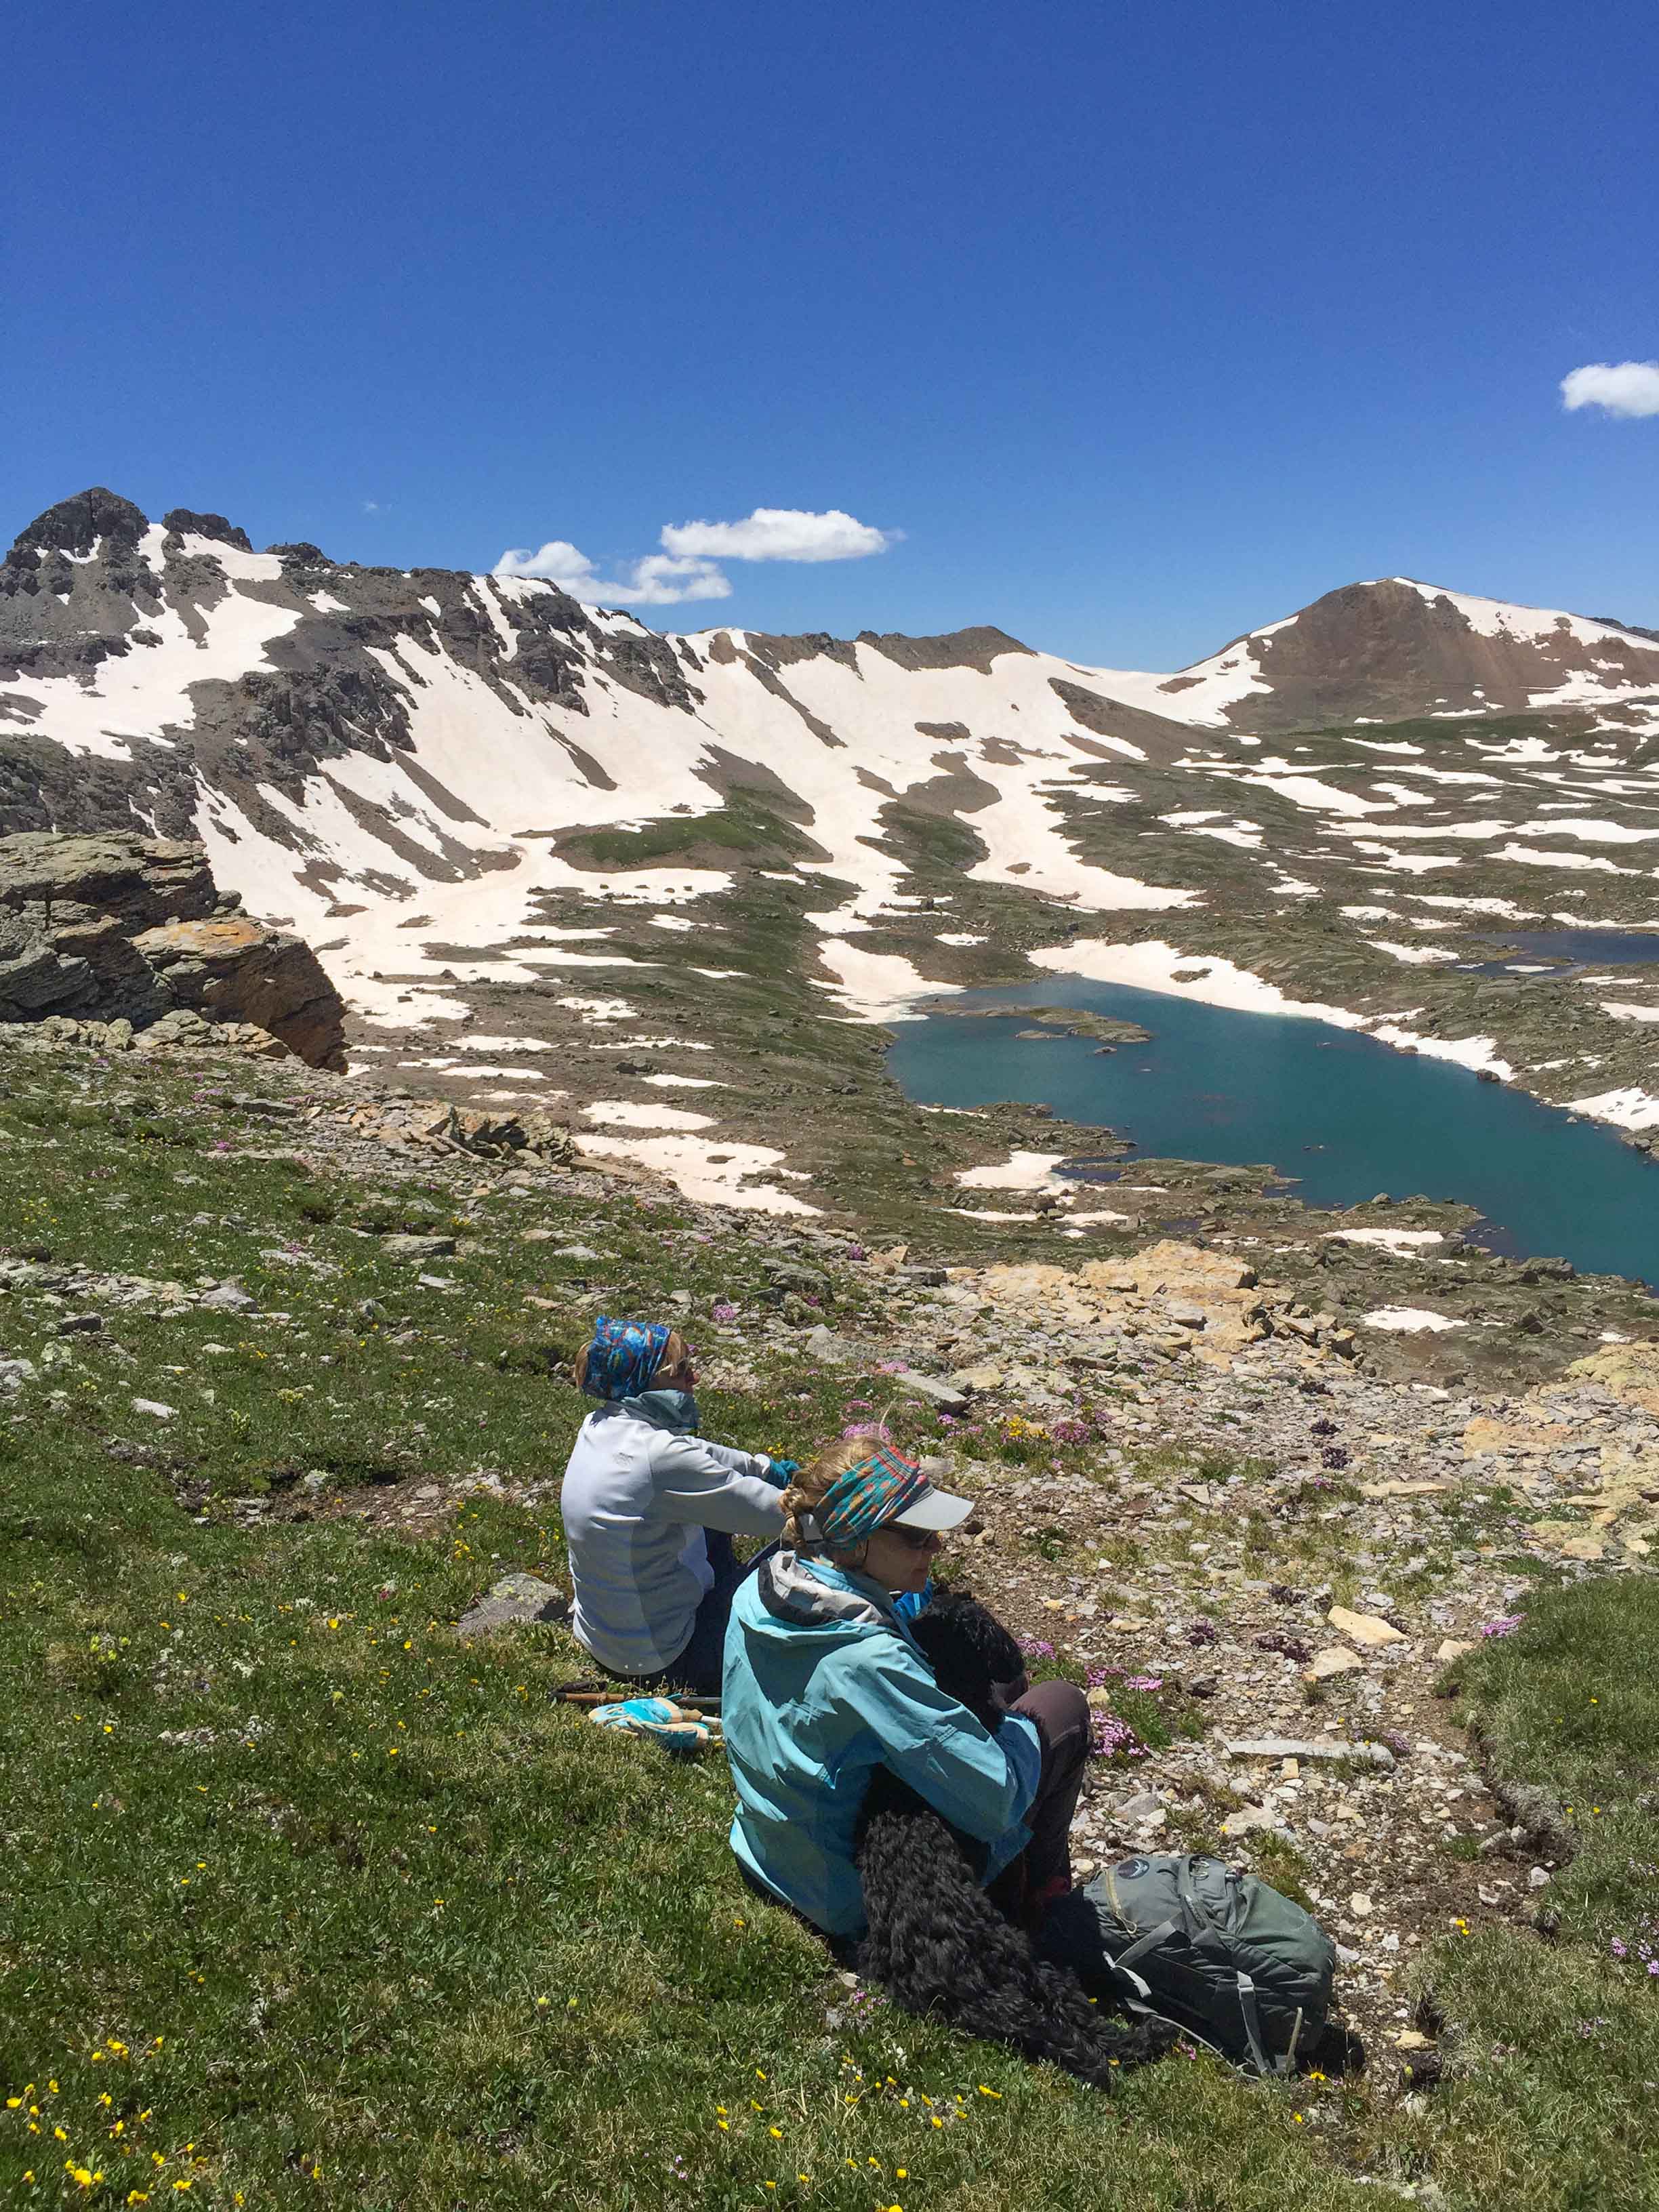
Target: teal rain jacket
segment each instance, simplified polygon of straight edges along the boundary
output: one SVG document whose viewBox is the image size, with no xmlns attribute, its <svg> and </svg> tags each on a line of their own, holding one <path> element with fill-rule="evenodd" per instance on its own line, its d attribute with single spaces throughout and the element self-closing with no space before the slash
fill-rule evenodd
<svg viewBox="0 0 1659 2212">
<path fill-rule="evenodd" d="M 872 1770 L 884 1764 L 954 1826 L 989 1845 L 987 1881 L 1018 1854 L 1030 1838 L 1024 1820 L 1040 1780 L 1041 1749 L 1034 1723 L 1017 1713 L 1006 1717 L 994 1735 L 938 1686 L 927 1661 L 896 1615 L 892 1596 L 868 1577 L 783 1550 L 764 1563 L 738 1590 L 724 1647 L 723 1734 L 738 1800 L 730 1843 L 743 1865 L 767 1887 L 830 1935 L 858 1936 L 866 1924 L 852 1844 Z"/>
</svg>

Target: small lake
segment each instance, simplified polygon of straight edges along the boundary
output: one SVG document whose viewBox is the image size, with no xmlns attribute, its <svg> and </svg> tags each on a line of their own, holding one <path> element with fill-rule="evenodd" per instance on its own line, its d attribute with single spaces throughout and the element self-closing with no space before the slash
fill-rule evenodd
<svg viewBox="0 0 1659 2212">
<path fill-rule="evenodd" d="M 1141 1154 L 1232 1164 L 1272 1163 L 1310 1205 L 1328 1206 L 1417 1194 L 1474 1206 L 1485 1218 L 1480 1242 L 1519 1256 L 1565 1256 L 1577 1269 L 1659 1282 L 1659 1170 L 1601 1125 L 1571 1119 L 1509 1085 L 1482 1082 L 1455 1065 L 1409 1054 L 1313 1019 L 1234 1012 L 1143 990 L 1063 976 L 962 995 L 953 1006 L 1066 1006 L 1141 1024 L 1153 1039 L 1103 1054 L 1091 1038 L 1018 1042 L 1018 1017 L 969 1018 L 939 1012 L 900 1025 L 888 1065 L 909 1097 L 925 1103 L 969 1108 L 1006 1100 L 1046 1103 L 1067 1120 L 1109 1126 L 1133 1140 Z"/>
<path fill-rule="evenodd" d="M 1509 974 L 1559 980 L 1577 975 L 1589 968 L 1659 963 L 1659 931 L 1575 930 L 1558 929 L 1542 931 L 1497 930 L 1480 934 L 1510 949 L 1501 960 L 1458 961 L 1459 970 L 1488 975 Z"/>
</svg>

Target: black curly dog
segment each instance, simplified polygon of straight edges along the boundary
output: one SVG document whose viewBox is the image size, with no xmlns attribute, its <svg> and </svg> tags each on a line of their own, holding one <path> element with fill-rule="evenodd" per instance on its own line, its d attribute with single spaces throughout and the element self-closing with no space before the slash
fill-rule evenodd
<svg viewBox="0 0 1659 2212">
<path fill-rule="evenodd" d="M 1025 1933 L 1002 1917 L 980 1885 L 987 1846 L 961 1834 L 885 1768 L 877 1770 L 866 1801 L 855 1848 L 869 1928 L 857 1955 L 857 1969 L 907 2012 L 934 2014 L 974 2036 L 1010 2045 L 1030 2058 L 1050 2061 L 1092 2087 L 1109 2087 L 1115 2071 L 1161 2056 L 1173 2034 L 1158 2027 L 1130 2027 L 1092 2004 L 1073 1974 L 1036 1958 Z M 941 1594 L 925 1608 L 912 1628 L 941 1686 L 992 1730 L 1004 1714 L 994 1686 L 1018 1679 L 1024 1671 L 1020 1649 L 989 1612 L 969 1596 Z"/>
</svg>

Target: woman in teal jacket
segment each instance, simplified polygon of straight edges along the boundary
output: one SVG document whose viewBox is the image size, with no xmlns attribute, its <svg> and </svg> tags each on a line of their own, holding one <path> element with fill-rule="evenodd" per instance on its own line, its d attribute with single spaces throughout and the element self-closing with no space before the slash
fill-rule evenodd
<svg viewBox="0 0 1659 2212">
<path fill-rule="evenodd" d="M 1088 1747 L 1089 1713 L 1084 1695 L 1068 1682 L 1006 1685 L 1007 1713 L 993 1735 L 939 1686 L 895 1603 L 924 1587 L 944 1533 L 972 1512 L 971 1500 L 934 1490 L 920 1467 L 886 1446 L 862 1443 L 823 1455 L 786 1491 L 784 1543 L 738 1591 L 726 1634 L 723 1686 L 723 1734 L 738 1800 L 730 1842 L 750 1881 L 836 1939 L 856 1938 L 866 1924 L 852 1845 L 872 1772 L 884 1764 L 955 1826 L 988 1845 L 986 1881 L 995 1882 L 999 1903 L 1034 1917 L 1048 1899 L 1072 1887 L 1067 1839 Z"/>
</svg>

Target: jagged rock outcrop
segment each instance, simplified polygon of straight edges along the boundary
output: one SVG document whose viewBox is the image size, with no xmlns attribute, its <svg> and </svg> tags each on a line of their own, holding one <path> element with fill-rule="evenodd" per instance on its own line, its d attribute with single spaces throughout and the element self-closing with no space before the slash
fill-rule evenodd
<svg viewBox="0 0 1659 2212">
<path fill-rule="evenodd" d="M 489 1113 L 475 1109 L 459 1109 L 449 1101 L 415 1100 L 404 1096 L 386 1100 L 371 1098 L 352 1111 L 349 1126 L 356 1133 L 372 1137 L 391 1146 L 423 1149 L 442 1156 L 463 1152 L 504 1161 L 521 1154 L 544 1166 L 567 1167 L 575 1164 L 579 1151 L 571 1128 L 541 1110 Z"/>
<path fill-rule="evenodd" d="M 221 1040 L 247 1046 L 263 1034 L 314 1066 L 343 1065 L 343 1006 L 313 952 L 300 940 L 240 914 L 240 896 L 218 892 L 200 845 L 108 832 L 78 837 L 29 832 L 0 839 L 0 1022 L 51 1022 L 60 1037 L 76 1024 L 116 1024 L 126 1033 L 91 1041 L 119 1045 L 160 1031 L 160 1041 L 208 1041 L 205 1032 L 228 1025 L 246 1032 Z"/>
</svg>

